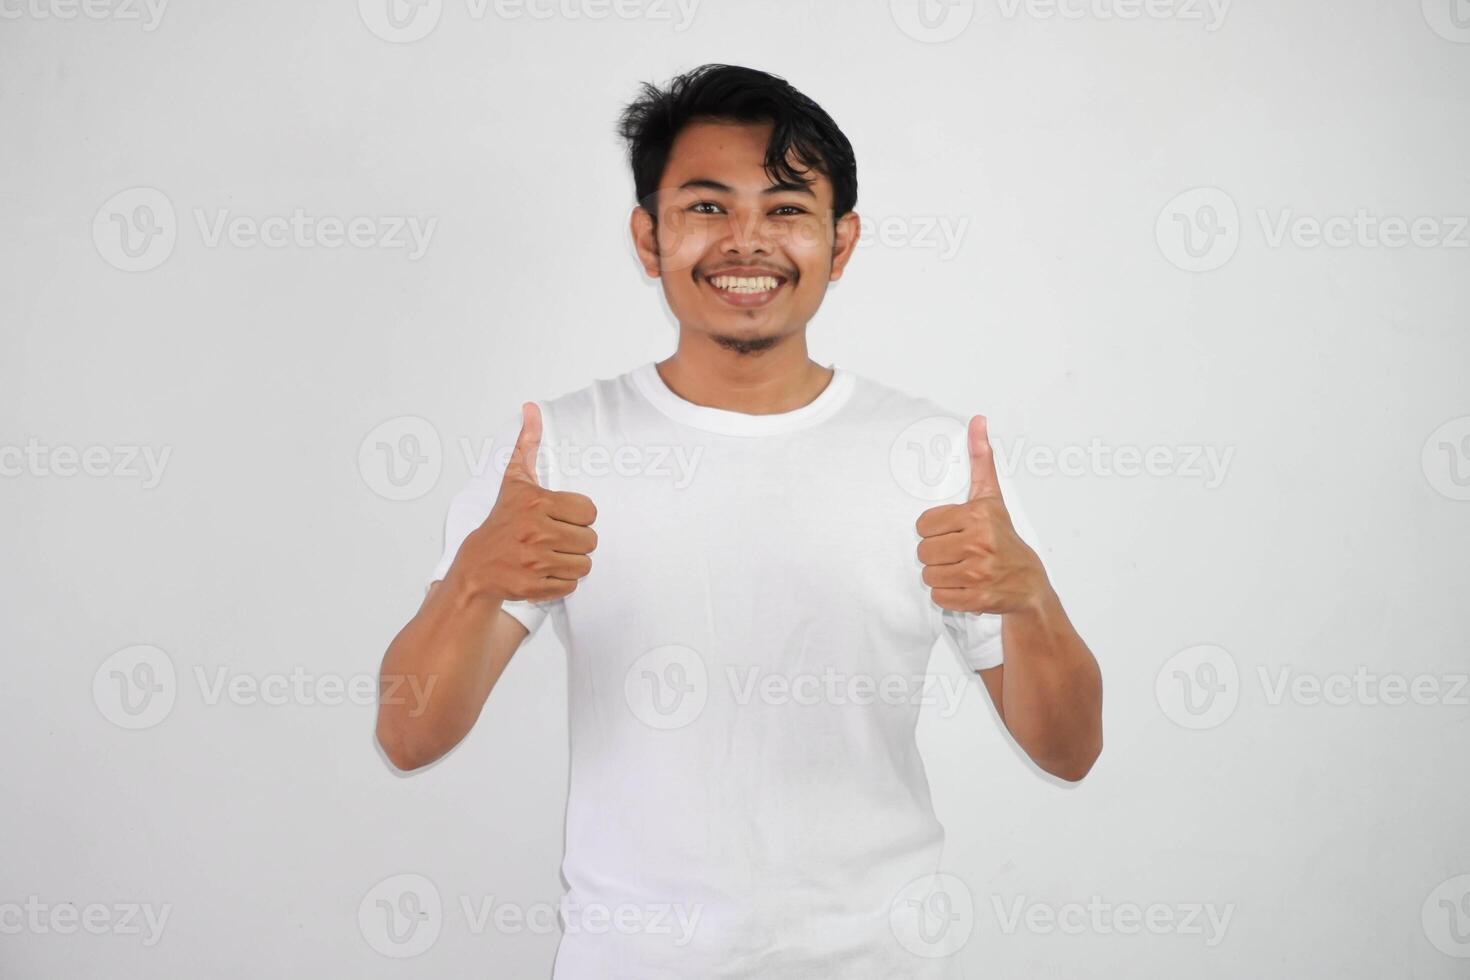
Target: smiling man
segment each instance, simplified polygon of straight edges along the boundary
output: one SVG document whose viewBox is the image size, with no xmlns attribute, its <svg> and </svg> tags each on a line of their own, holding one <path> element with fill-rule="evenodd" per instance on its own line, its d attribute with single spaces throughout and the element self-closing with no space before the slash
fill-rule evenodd
<svg viewBox="0 0 1470 980">
<path fill-rule="evenodd" d="M 567 652 L 571 753 L 558 980 L 605 978 L 957 977 L 960 970 L 935 882 L 943 841 L 914 737 L 930 652 L 940 637 L 983 682 L 1007 730 L 1042 771 L 1079 781 L 1102 751 L 1099 666 L 1070 623 L 1042 565 L 1038 538 L 996 469 L 983 416 L 969 419 L 809 356 L 805 333 L 830 284 L 843 275 L 858 239 L 855 160 L 849 141 L 821 108 L 779 78 L 746 68 L 710 64 L 642 94 L 621 116 L 637 194 L 630 230 L 646 274 L 659 278 L 680 332 L 672 355 L 554 399 L 527 403 L 496 437 L 507 450 L 451 502 L 444 547 L 421 608 L 390 645 L 382 666 L 385 693 L 394 677 L 436 681 L 426 710 L 383 696 L 376 734 L 389 759 L 402 770 L 431 764 L 464 739 L 514 651 L 548 618 Z"/>
</svg>

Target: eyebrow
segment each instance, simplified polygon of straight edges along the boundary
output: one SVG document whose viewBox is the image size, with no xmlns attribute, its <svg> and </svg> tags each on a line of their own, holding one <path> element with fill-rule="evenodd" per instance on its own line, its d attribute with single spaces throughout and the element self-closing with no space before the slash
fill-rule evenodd
<svg viewBox="0 0 1470 980">
<path fill-rule="evenodd" d="M 787 192 L 802 193 L 815 198 L 815 194 L 809 184 L 784 181 L 769 186 L 761 191 L 761 195 L 771 195 Z M 734 189 L 724 183 L 707 178 L 697 178 L 681 184 L 679 190 L 694 189 L 703 189 L 725 193 L 734 193 Z"/>
</svg>

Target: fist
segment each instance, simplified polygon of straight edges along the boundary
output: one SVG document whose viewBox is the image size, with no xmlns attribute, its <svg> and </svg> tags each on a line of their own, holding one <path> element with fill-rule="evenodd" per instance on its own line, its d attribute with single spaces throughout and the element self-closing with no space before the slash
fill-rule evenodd
<svg viewBox="0 0 1470 980">
<path fill-rule="evenodd" d="M 466 537 L 447 576 L 457 576 L 472 594 L 489 596 L 497 600 L 550 600 L 570 594 L 591 569 L 591 556 L 598 539 L 592 527 L 597 511 L 590 498 L 578 493 L 552 491 L 540 486 L 534 465 L 542 434 L 542 424 L 538 406 L 529 402 L 522 407 L 522 426 L 502 480 L 497 499 L 483 523 Z"/>
<path fill-rule="evenodd" d="M 1047 588 L 1045 572 L 1037 555 L 1015 531 L 1002 497 L 984 416 L 973 417 L 968 428 L 968 445 L 971 464 L 971 484 L 966 503 L 943 505 L 924 511 L 915 525 L 920 537 L 917 554 L 923 566 L 923 580 L 937 606 L 952 611 L 1005 614 L 1035 607 Z"/>
</svg>

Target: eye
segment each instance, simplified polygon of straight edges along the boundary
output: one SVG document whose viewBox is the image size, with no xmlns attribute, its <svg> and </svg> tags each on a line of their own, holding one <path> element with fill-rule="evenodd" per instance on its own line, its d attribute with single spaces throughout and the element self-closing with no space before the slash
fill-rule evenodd
<svg viewBox="0 0 1470 980">
<path fill-rule="evenodd" d="M 806 210 L 796 205 L 782 205 L 775 209 L 776 212 L 786 211 L 791 212 L 795 215 L 805 214 Z"/>
<path fill-rule="evenodd" d="M 708 201 L 699 201 L 690 206 L 689 210 L 704 214 L 717 213 L 720 206 L 714 202 Z M 714 212 L 708 211 L 698 211 L 703 207 L 708 207 L 718 209 Z"/>
</svg>

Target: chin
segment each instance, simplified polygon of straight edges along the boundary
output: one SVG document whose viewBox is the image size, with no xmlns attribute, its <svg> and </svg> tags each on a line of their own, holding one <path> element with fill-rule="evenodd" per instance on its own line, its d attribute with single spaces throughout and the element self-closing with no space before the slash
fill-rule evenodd
<svg viewBox="0 0 1470 980">
<path fill-rule="evenodd" d="M 753 355 L 762 353 L 774 347 L 779 341 L 781 337 L 775 335 L 759 336 L 738 336 L 719 333 L 710 334 L 712 340 L 721 347 L 739 354 Z"/>
</svg>

